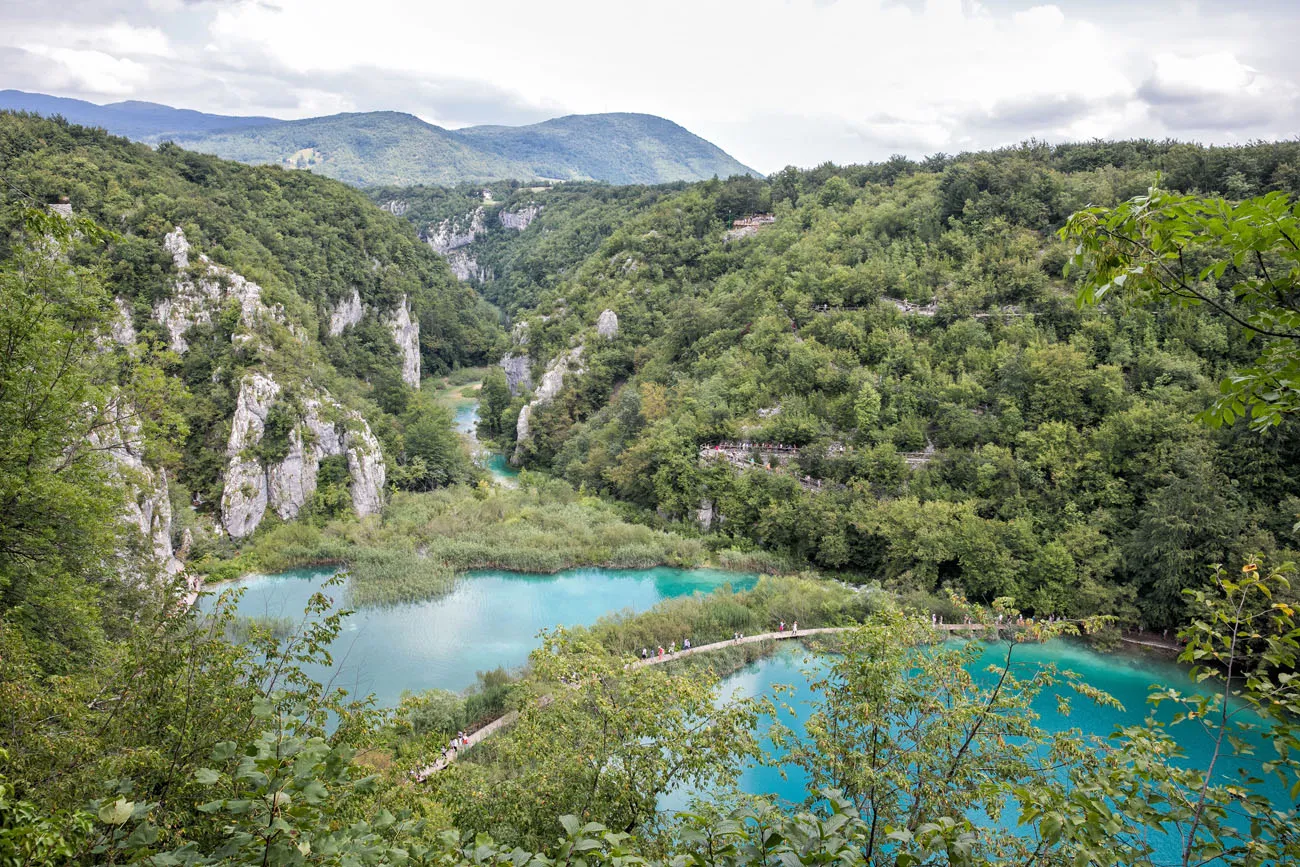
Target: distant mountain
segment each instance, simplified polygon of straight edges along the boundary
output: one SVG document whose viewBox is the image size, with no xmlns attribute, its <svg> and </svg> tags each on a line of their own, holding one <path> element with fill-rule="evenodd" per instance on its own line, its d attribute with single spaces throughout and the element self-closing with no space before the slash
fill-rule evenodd
<svg viewBox="0 0 1300 867">
<path fill-rule="evenodd" d="M 229 116 L 210 114 L 143 101 L 126 101 L 102 105 L 81 100 L 13 90 L 0 90 L 0 110 L 26 111 L 48 117 L 60 115 L 72 123 L 102 128 L 113 134 L 139 140 L 159 141 L 177 135 L 280 123 L 276 118 L 256 116 Z"/>
<path fill-rule="evenodd" d="M 451 131 L 425 122 L 411 115 L 393 112 L 336 115 L 221 132 L 175 137 L 183 147 L 245 162 L 282 164 L 288 167 L 305 168 L 358 185 L 456 184 L 461 182 L 506 179 L 598 180 L 618 184 L 690 181 L 741 174 L 759 175 L 707 141 L 664 118 L 638 114 L 573 115 L 523 127 L 482 126 Z"/>
<path fill-rule="evenodd" d="M 540 177 L 563 179 L 594 179 L 620 184 L 636 183 L 649 184 L 683 180 L 690 181 L 744 174 L 761 176 L 711 143 L 667 119 L 653 115 L 626 113 L 610 113 L 587 115 L 571 115 L 523 127 L 477 126 L 455 131 L 452 135 L 501 157 L 529 164 Z"/>
<path fill-rule="evenodd" d="M 651 115 L 623 113 L 567 116 L 524 127 L 480 126 L 451 131 L 399 112 L 348 113 L 288 122 L 272 118 L 212 115 L 145 102 L 123 102 L 105 105 L 13 90 L 0 91 L 0 110 L 23 110 L 49 116 L 59 114 L 74 123 L 101 127 L 112 133 L 154 144 L 169 139 L 186 148 L 248 163 L 268 163 L 309 170 L 359 186 L 433 184 L 444 185 L 506 179 L 598 180 L 616 184 L 646 184 L 698 180 L 742 174 L 761 176 L 714 145 L 669 120 Z"/>
</svg>

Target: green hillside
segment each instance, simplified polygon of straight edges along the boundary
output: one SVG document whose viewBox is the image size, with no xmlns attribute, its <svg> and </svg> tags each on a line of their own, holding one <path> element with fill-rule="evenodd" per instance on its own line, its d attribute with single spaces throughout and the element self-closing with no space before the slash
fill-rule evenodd
<svg viewBox="0 0 1300 867">
<path fill-rule="evenodd" d="M 655 183 L 754 173 L 716 147 L 663 118 L 625 114 L 573 116 L 525 127 L 476 127 L 453 131 L 430 125 L 413 116 L 393 111 L 338 115 L 207 134 L 181 135 L 174 140 L 186 148 L 248 163 L 265 163 L 309 170 L 356 185 L 454 184 L 513 178 L 521 179 L 598 180 L 616 184 Z"/>
<path fill-rule="evenodd" d="M 1089 204 L 1110 205 L 1142 193 L 1157 177 L 1184 190 L 1296 191 L 1297 145 L 1209 149 L 1138 142 L 1014 150 L 928 161 L 784 172 L 769 181 L 706 182 L 646 203 L 521 313 L 518 352 L 531 358 L 534 383 L 553 360 L 582 346 L 582 373 L 568 376 L 555 400 L 534 405 L 517 458 L 581 485 L 688 524 L 709 504 L 718 545 L 752 543 L 828 568 L 851 571 L 912 592 L 942 595 L 947 586 L 983 601 L 1010 595 L 1039 615 L 1116 613 L 1153 627 L 1173 626 L 1184 618 L 1183 589 L 1201 583 L 1208 565 L 1265 551 L 1286 559 L 1298 546 L 1293 522 L 1300 507 L 1300 429 L 1293 418 L 1262 435 L 1241 424 L 1211 430 L 1197 420 L 1229 370 L 1247 366 L 1259 351 L 1238 324 L 1203 308 L 1148 308 L 1116 299 L 1105 309 L 1076 307 L 1074 282 L 1061 276 L 1070 248 L 1053 233 L 1072 212 Z M 747 472 L 699 451 L 722 441 L 781 443 L 800 449 L 794 460 L 758 453 Z M 497 435 L 514 445 L 521 397 L 485 412 Z M 776 221 L 745 237 L 727 238 L 733 217 L 770 208 Z M 607 309 L 619 319 L 616 338 L 598 337 L 594 325 Z M 530 228 L 504 240 L 521 252 L 545 238 Z"/>
</svg>

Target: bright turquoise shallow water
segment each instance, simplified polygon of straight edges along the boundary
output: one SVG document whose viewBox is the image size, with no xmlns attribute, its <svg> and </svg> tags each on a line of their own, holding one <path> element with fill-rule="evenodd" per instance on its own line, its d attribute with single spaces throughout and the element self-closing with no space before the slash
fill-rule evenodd
<svg viewBox="0 0 1300 867">
<path fill-rule="evenodd" d="M 476 682 L 476 672 L 524 664 L 530 651 L 538 646 L 537 633 L 546 626 L 591 624 L 607 613 L 645 610 L 665 599 L 712 591 L 728 582 L 737 590 L 753 587 L 756 576 L 713 570 L 685 570 L 663 567 L 643 570 L 575 569 L 547 576 L 501 571 L 483 571 L 465 574 L 450 594 L 433 600 L 358 610 L 344 621 L 344 630 L 331 648 L 335 664 L 331 670 L 310 670 L 311 675 L 346 688 L 354 695 L 374 694 L 380 706 L 395 706 L 404 690 L 415 692 L 431 688 L 462 689 Z M 300 618 L 308 600 L 334 572 L 330 569 L 293 571 L 273 576 L 252 576 L 235 585 L 246 589 L 237 611 L 243 615 Z M 334 588 L 335 599 L 343 599 L 342 588 Z M 213 605 L 210 597 L 202 602 L 205 608 Z"/>
</svg>

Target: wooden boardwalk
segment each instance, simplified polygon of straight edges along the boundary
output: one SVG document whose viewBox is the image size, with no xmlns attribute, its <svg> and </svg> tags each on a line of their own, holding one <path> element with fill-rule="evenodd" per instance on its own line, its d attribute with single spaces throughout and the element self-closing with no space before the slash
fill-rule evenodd
<svg viewBox="0 0 1300 867">
<path fill-rule="evenodd" d="M 675 661 L 694 654 L 712 651 L 726 647 L 803 638 L 811 636 L 843 632 L 858 628 L 859 627 L 827 627 L 769 632 L 735 639 L 729 639 L 679 650 L 674 653 L 634 660 L 626 667 L 637 668 Z M 511 711 L 468 735 L 468 743 L 445 751 L 438 760 L 413 772 L 412 776 L 417 782 L 422 782 L 450 765 L 463 752 L 471 749 L 480 742 L 514 723 L 519 715 L 519 711 Z M 960 632 L 977 632 L 993 628 L 992 624 L 936 624 L 934 629 L 951 633 Z M 550 703 L 552 697 L 548 695 L 539 699 L 538 705 L 544 706 Z"/>
</svg>

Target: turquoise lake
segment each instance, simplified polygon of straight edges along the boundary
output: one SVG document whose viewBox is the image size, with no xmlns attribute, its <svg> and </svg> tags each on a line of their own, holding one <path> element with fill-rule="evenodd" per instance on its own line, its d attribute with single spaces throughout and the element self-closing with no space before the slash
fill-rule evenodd
<svg viewBox="0 0 1300 867">
<path fill-rule="evenodd" d="M 1122 709 L 1102 707 L 1066 689 L 1044 691 L 1033 704 L 1040 727 L 1051 734 L 1077 728 L 1085 735 L 1107 736 L 1121 726 L 1141 724 L 1149 715 L 1168 724 L 1180 708 L 1168 702 L 1155 709 L 1147 700 L 1152 686 L 1173 687 L 1188 695 L 1199 693 L 1182 666 L 1159 657 L 1124 653 L 1102 654 L 1072 642 L 1055 641 L 1044 644 L 1026 644 L 1015 649 L 1013 671 L 1026 679 L 1043 663 L 1076 673 L 1086 683 L 1109 693 L 1121 703 Z M 817 696 L 810 684 L 826 673 L 826 662 L 800 647 L 784 645 L 771 656 L 750 665 L 723 681 L 722 696 L 773 696 L 778 683 L 794 689 L 779 696 L 778 702 L 790 706 L 778 712 L 782 723 L 801 735 Z M 808 780 L 801 768 L 782 764 L 782 755 L 766 737 L 773 720 L 766 716 L 759 721 L 759 735 L 769 761 L 746 769 L 739 780 L 740 789 L 749 793 L 774 795 L 789 805 L 800 805 L 807 797 Z M 1256 748 L 1254 757 L 1220 757 L 1213 781 L 1218 784 L 1239 781 L 1242 769 L 1259 776 L 1259 764 L 1275 755 L 1264 731 L 1247 733 L 1245 740 Z M 1179 764 L 1204 769 L 1214 746 L 1211 734 L 1196 723 L 1183 723 L 1168 729 L 1187 756 Z M 983 670 L 990 665 L 1002 665 L 1007 645 L 989 645 L 972 670 L 987 687 L 993 684 L 994 676 Z M 1292 802 L 1283 785 L 1273 776 L 1254 788 L 1280 807 Z M 1176 862 L 1181 854 L 1179 841 L 1168 837 L 1154 841 L 1160 854 Z M 689 805 L 690 793 L 682 791 L 664 797 L 660 809 L 677 811 Z M 1057 712 L 1057 697 L 1063 693 L 1071 699 L 1071 714 L 1064 716 Z M 1002 825 L 1010 833 L 1016 833 L 1015 815 L 1004 814 Z"/>
<path fill-rule="evenodd" d="M 403 692 L 439 688 L 457 691 L 476 683 L 476 672 L 524 665 L 543 627 L 588 624 L 611 612 L 647 610 L 661 600 L 714 590 L 726 583 L 743 590 L 756 584 L 756 577 L 712 570 L 613 570 L 588 567 L 545 576 L 486 570 L 464 575 L 453 592 L 435 600 L 358 610 L 348 619 L 332 650 L 335 666 L 309 673 L 361 696 L 372 692 L 381 706 L 395 706 Z M 1183 669 L 1171 661 L 1144 655 L 1100 654 L 1078 644 L 1058 641 L 1042 645 L 1023 645 L 1015 651 L 1016 672 L 1027 678 L 1038 665 L 1051 662 L 1116 697 L 1124 708 L 1102 708 L 1071 692 L 1072 713 L 1062 717 L 1056 710 L 1057 691 L 1044 692 L 1035 703 L 1040 726 L 1051 733 L 1077 727 L 1086 734 L 1106 736 L 1120 726 L 1141 723 L 1151 712 L 1167 722 L 1177 710 L 1171 704 L 1154 711 L 1146 701 L 1152 685 L 1174 686 L 1187 693 L 1196 691 Z M 723 680 L 722 696 L 773 695 L 775 684 L 790 685 L 794 691 L 780 697 L 794 712 L 782 711 L 782 722 L 801 733 L 815 696 L 809 683 L 825 671 L 825 662 L 788 643 L 770 657 L 750 665 Z M 245 589 L 237 611 L 244 615 L 300 618 L 308 598 L 334 574 L 328 569 L 249 577 L 235 585 Z M 745 769 L 738 784 L 744 792 L 773 795 L 793 805 L 804 801 L 807 781 L 799 768 L 785 767 L 765 735 L 773 720 L 762 719 L 759 733 L 771 761 Z M 1172 730 L 1193 765 L 1203 767 L 1212 745 L 1209 735 L 1197 725 L 1183 724 Z M 977 677 L 988 678 L 985 665 L 1000 662 L 1006 646 L 990 646 L 973 669 Z M 1215 782 L 1235 781 L 1241 762 L 1221 759 Z M 690 794 L 678 791 L 662 799 L 662 810 L 685 808 Z M 1290 802 L 1281 785 L 1271 780 L 1262 787 L 1279 806 Z M 1256 765 L 1273 754 L 1261 735 L 1255 734 Z M 1167 840 L 1171 856 L 1177 844 Z"/>
<path fill-rule="evenodd" d="M 404 690 L 416 692 L 432 688 L 459 690 L 476 683 L 476 672 L 521 666 L 536 646 L 538 632 L 545 627 L 591 624 L 607 613 L 646 610 L 662 600 L 713 590 L 728 583 L 738 590 L 754 586 L 756 576 L 706 569 L 686 570 L 663 567 L 643 570 L 574 569 L 547 576 L 491 570 L 466 574 L 450 594 L 428 601 L 361 609 L 345 620 L 343 630 L 331 649 L 335 664 L 332 670 L 310 670 L 312 676 L 345 688 L 354 695 L 373 693 L 380 705 L 395 706 Z M 273 576 L 253 576 L 227 586 L 245 589 L 237 609 L 241 615 L 301 618 L 307 601 L 334 574 L 334 569 L 294 571 Z M 331 595 L 343 602 L 344 588 L 334 588 Z M 210 609 L 214 597 L 207 597 L 201 605 Z"/>
</svg>

